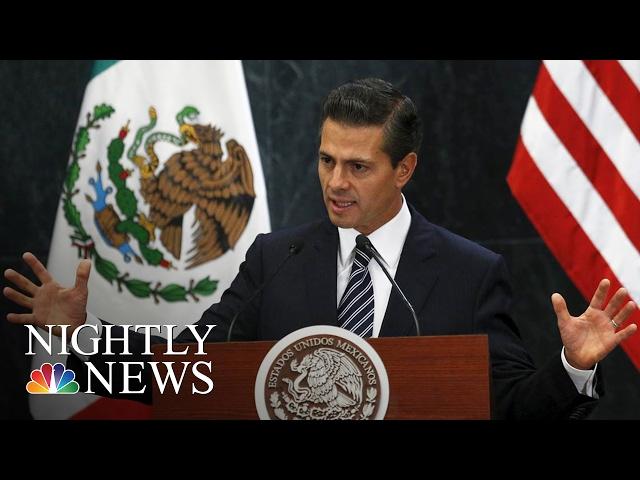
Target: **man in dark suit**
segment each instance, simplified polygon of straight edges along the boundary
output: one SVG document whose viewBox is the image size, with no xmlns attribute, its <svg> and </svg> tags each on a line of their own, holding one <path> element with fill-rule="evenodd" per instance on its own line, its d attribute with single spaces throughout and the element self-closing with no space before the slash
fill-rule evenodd
<svg viewBox="0 0 640 480">
<path fill-rule="evenodd" d="M 487 333 L 489 337 L 495 418 L 567 418 L 589 412 L 601 391 L 596 377 L 597 363 L 638 328 L 633 324 L 616 331 L 636 307 L 632 302 L 625 302 L 626 292 L 622 288 L 604 305 L 610 282 L 602 280 L 588 309 L 578 317 L 571 317 L 560 294 L 551 296 L 565 348 L 536 371 L 509 314 L 511 294 L 506 266 L 501 256 L 432 224 L 408 204 L 401 192 L 414 173 L 421 140 L 421 124 L 413 102 L 382 80 L 367 79 L 344 84 L 330 93 L 323 106 L 318 164 L 319 177 L 329 218 L 312 224 L 258 236 L 250 248 L 238 274 L 218 304 L 212 305 L 196 324 L 200 336 L 208 332 L 207 325 L 217 325 L 207 339 L 221 342 L 227 338 L 233 318 L 238 315 L 231 334 L 234 340 L 275 340 L 308 325 L 327 324 L 342 326 L 363 336 L 404 336 L 416 333 L 412 318 L 377 264 L 355 246 L 356 235 L 366 234 L 415 309 L 423 335 Z M 8 316 L 10 321 L 39 325 L 68 324 L 74 329 L 86 322 L 95 324 L 99 332 L 102 323 L 85 310 L 90 261 L 80 262 L 75 288 L 62 289 L 33 255 L 25 254 L 25 259 L 43 284 L 39 287 L 10 269 L 4 275 L 28 294 L 6 288 L 5 296 L 34 311 L 30 314 Z M 137 354 L 126 361 L 143 361 L 144 339 L 140 334 L 130 334 L 131 350 Z M 151 402 L 150 373 L 148 368 L 142 373 L 147 393 L 128 398 Z M 113 361 L 113 357 L 99 354 L 90 357 L 94 365 L 105 367 L 104 361 Z M 82 372 L 80 356 L 71 356 L 68 366 Z M 186 329 L 175 341 L 195 341 L 191 332 Z M 292 247 L 300 252 L 285 261 Z M 249 300 L 267 280 L 263 292 Z M 101 336 L 101 353 L 106 344 Z"/>
</svg>

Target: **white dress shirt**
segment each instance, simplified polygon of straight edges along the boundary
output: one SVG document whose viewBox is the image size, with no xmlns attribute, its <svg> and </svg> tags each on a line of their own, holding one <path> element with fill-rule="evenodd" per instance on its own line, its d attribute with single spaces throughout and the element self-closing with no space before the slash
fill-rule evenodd
<svg viewBox="0 0 640 480">
<path fill-rule="evenodd" d="M 411 223 L 411 215 L 404 197 L 402 195 L 402 206 L 399 212 L 388 222 L 367 236 L 371 242 L 380 254 L 390 275 L 395 278 L 396 272 L 401 254 Z M 337 254 L 337 290 L 336 309 L 347 286 L 355 253 L 355 239 L 360 233 L 354 229 L 338 228 L 339 238 L 339 248 Z M 386 311 L 392 287 L 379 265 L 372 259 L 368 266 L 369 272 L 372 280 L 374 295 L 374 325 L 371 337 L 378 337 Z M 580 370 L 573 367 L 567 362 L 563 348 L 561 354 L 561 358 L 565 368 L 577 389 L 580 393 L 595 398 L 599 398 L 593 384 L 597 365 L 591 370 Z M 91 340 L 96 333 L 91 329 L 85 329 L 78 337 L 79 344 L 83 350 L 87 351 L 91 350 Z M 97 326 L 98 338 L 102 331 L 102 325 L 98 318 L 87 311 L 87 323 Z M 88 356 L 76 353 L 81 359 L 88 360 Z"/>
</svg>

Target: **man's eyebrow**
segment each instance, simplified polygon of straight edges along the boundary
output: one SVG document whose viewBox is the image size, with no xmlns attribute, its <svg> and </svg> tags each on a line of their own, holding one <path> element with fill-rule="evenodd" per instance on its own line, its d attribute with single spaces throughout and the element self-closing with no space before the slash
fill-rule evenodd
<svg viewBox="0 0 640 480">
<path fill-rule="evenodd" d="M 371 159 L 362 157 L 352 157 L 354 158 L 346 159 L 345 162 L 354 163 L 364 163 L 368 164 L 372 162 Z M 319 152 L 319 156 L 325 157 L 331 159 L 335 158 L 333 156 L 321 150 Z"/>
</svg>

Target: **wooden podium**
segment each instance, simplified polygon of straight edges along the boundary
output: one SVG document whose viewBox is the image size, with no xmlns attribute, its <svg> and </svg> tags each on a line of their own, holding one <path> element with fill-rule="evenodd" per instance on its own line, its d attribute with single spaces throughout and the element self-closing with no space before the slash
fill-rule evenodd
<svg viewBox="0 0 640 480">
<path fill-rule="evenodd" d="M 389 379 L 389 401 L 385 419 L 490 419 L 490 368 L 487 335 L 482 335 L 374 338 L 367 340 L 383 360 Z M 203 385 L 188 368 L 180 393 L 176 394 L 170 385 L 162 395 L 154 382 L 152 416 L 156 419 L 258 419 L 254 398 L 255 381 L 261 362 L 276 341 L 205 343 L 206 356 L 191 353 L 180 357 L 163 355 L 164 345 L 153 346 L 154 362 L 211 361 L 214 389 L 207 395 L 191 394 L 191 382 Z M 195 345 L 189 352 L 196 351 Z"/>
</svg>

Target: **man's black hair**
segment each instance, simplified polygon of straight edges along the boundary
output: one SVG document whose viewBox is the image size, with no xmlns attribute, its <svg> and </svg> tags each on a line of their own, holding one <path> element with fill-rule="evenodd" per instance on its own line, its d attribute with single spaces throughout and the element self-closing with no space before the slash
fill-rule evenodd
<svg viewBox="0 0 640 480">
<path fill-rule="evenodd" d="M 322 111 L 321 128 L 327 118 L 349 126 L 383 126 L 384 137 L 383 150 L 391 159 L 393 169 L 408 154 L 412 152 L 418 153 L 422 139 L 422 123 L 417 113 L 417 109 L 411 99 L 397 90 L 389 83 L 383 80 L 375 78 L 367 78 L 349 82 L 336 88 L 329 93 L 323 104 Z"/>
</svg>

